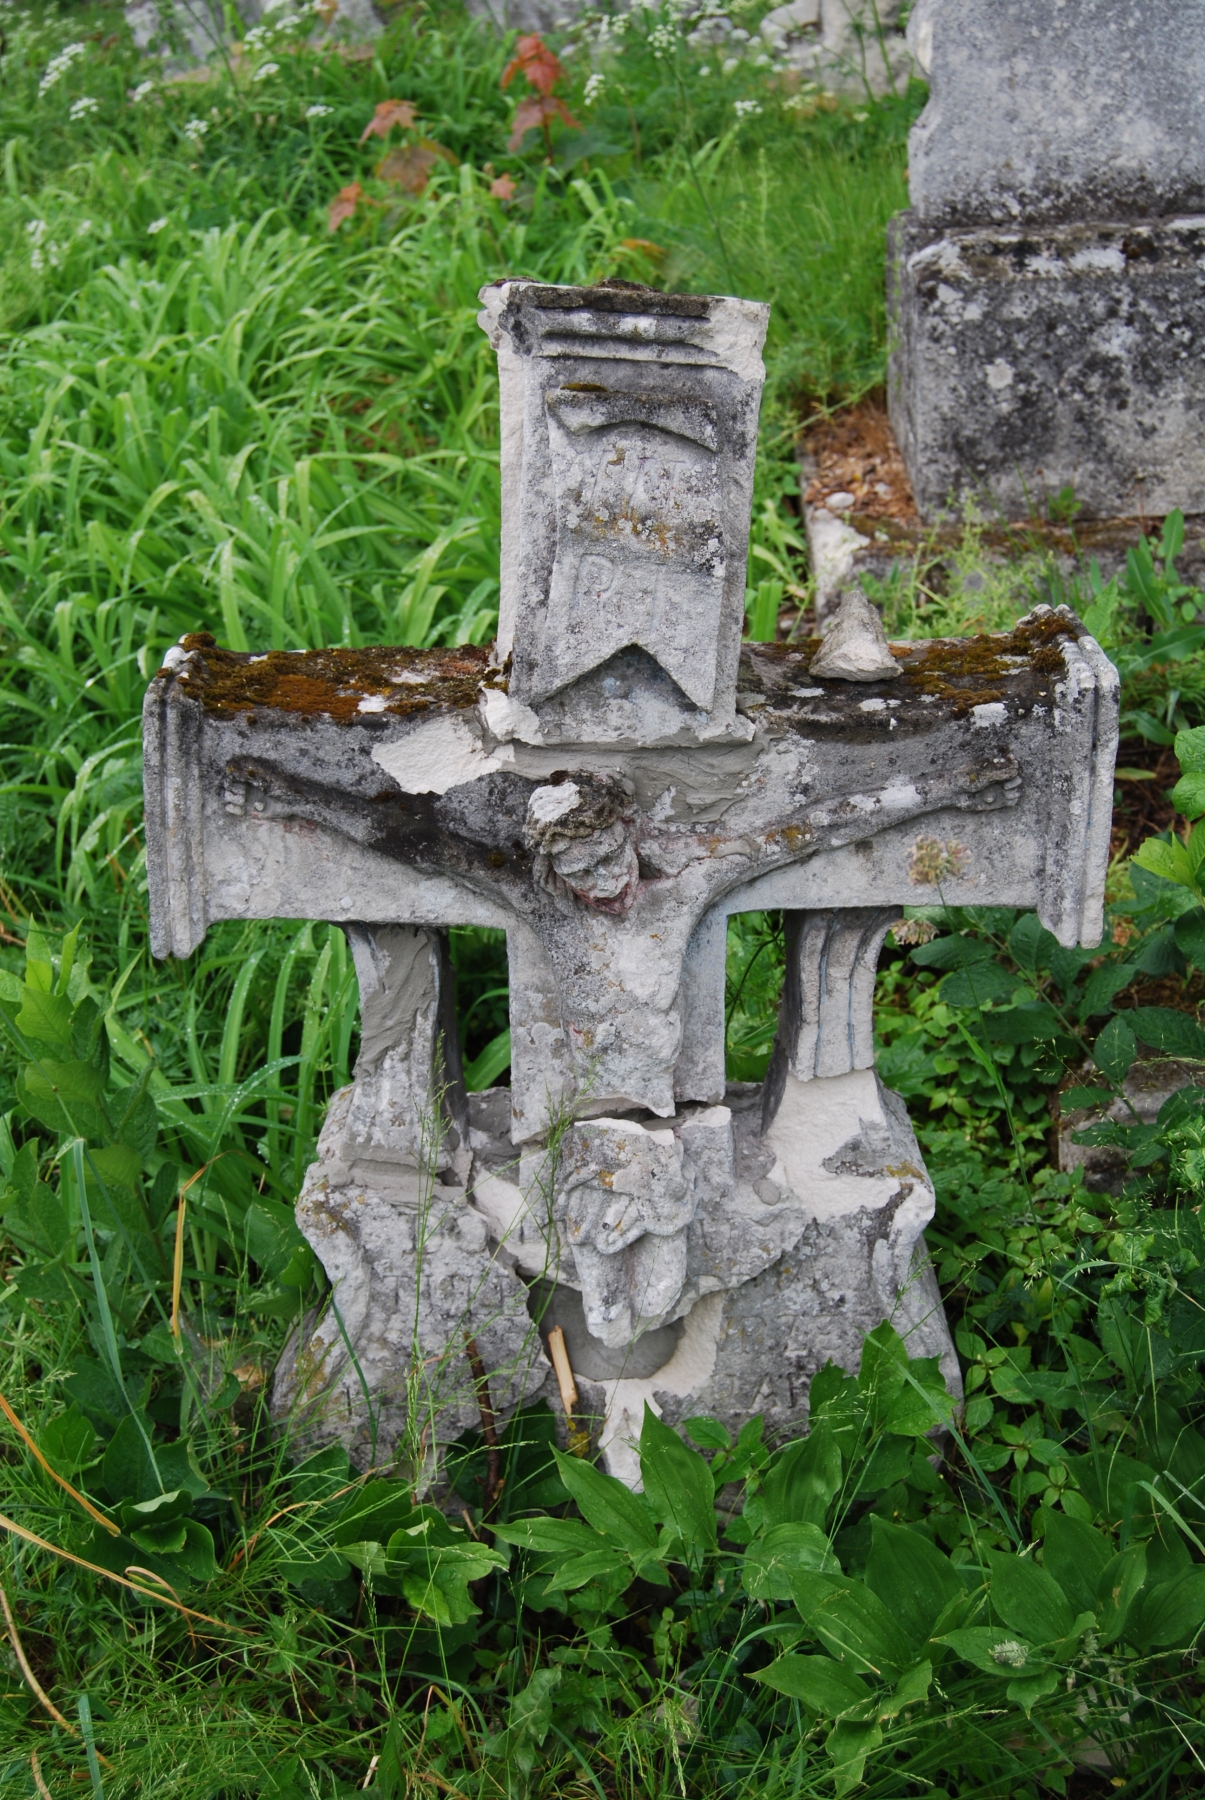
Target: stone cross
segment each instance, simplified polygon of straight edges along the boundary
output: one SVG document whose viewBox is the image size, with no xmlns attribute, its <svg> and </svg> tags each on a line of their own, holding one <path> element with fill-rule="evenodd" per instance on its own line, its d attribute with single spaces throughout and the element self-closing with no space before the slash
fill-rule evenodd
<svg viewBox="0 0 1205 1800">
<path fill-rule="evenodd" d="M 1003 636 L 888 646 L 873 608 L 852 601 L 826 644 L 740 644 L 766 308 L 734 299 L 669 295 L 616 283 L 583 289 L 511 282 L 484 289 L 482 319 L 500 358 L 504 508 L 501 613 L 495 648 L 231 653 L 199 634 L 169 653 L 144 709 L 148 861 L 155 954 L 187 956 L 219 918 L 334 920 L 348 931 L 360 983 L 363 1037 L 353 1084 L 333 1098 L 297 1218 L 332 1280 L 333 1306 L 295 1341 L 276 1396 L 366 1458 L 370 1401 L 379 1445 L 408 1432 L 428 1453 L 478 1418 L 463 1338 L 477 1339 L 499 1411 L 554 1387 L 542 1338 L 562 1326 L 583 1412 L 598 1421 L 609 1466 L 628 1477 L 645 1399 L 670 1422 L 704 1411 L 734 1426 L 761 1410 L 775 1433 L 804 1422 L 809 1378 L 830 1358 L 856 1369 L 865 1332 L 890 1317 L 916 1354 L 940 1354 L 952 1385 L 958 1373 L 922 1235 L 934 1198 L 904 1107 L 874 1072 L 872 998 L 878 949 L 905 902 L 1032 906 L 1062 944 L 1099 941 L 1118 713 L 1114 670 L 1069 612 L 1040 608 Z M 725 1080 L 725 943 L 729 915 L 771 908 L 785 911 L 787 966 L 777 1043 L 764 1085 Z M 456 924 L 504 928 L 510 961 L 511 1087 L 464 1092 L 445 929 Z"/>
<path fill-rule="evenodd" d="M 891 416 L 922 516 L 935 518 L 951 499 L 1022 520 L 1070 484 L 1089 519 L 1205 512 L 1205 369 L 1198 349 L 1205 329 L 1205 0 L 918 0 L 909 17 L 909 42 L 930 83 L 930 101 L 911 133 L 909 157 L 911 209 L 893 221 L 889 262 L 894 344 L 889 389 Z"/>
</svg>

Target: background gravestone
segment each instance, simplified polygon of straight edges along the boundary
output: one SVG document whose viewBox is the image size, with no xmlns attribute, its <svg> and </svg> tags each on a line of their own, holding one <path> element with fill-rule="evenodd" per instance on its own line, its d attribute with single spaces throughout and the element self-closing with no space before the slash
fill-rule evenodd
<svg viewBox="0 0 1205 1800">
<path fill-rule="evenodd" d="M 953 497 L 1019 519 L 1069 485 L 1089 518 L 1205 510 L 1205 150 L 1205 0 L 920 0 L 909 20 L 909 40 L 932 91 L 910 140 L 910 209 L 892 225 L 888 264 L 893 338 L 889 392 L 891 417 L 922 514 L 932 517 Z"/>
<path fill-rule="evenodd" d="M 913 69 L 913 59 L 898 20 L 904 11 L 903 0 L 793 0 L 774 9 L 761 20 L 760 36 L 785 63 L 828 92 L 879 97 L 889 92 L 902 92 Z"/>
<path fill-rule="evenodd" d="M 166 70 L 180 74 L 229 53 L 234 38 L 266 21 L 278 23 L 295 16 L 299 8 L 284 0 L 274 6 L 261 0 L 240 0 L 226 8 L 216 0 L 128 0 L 123 12 L 136 48 L 145 54 L 162 56 Z M 315 23 L 314 37 L 366 42 L 380 35 L 383 27 L 371 0 L 334 0 Z"/>
</svg>

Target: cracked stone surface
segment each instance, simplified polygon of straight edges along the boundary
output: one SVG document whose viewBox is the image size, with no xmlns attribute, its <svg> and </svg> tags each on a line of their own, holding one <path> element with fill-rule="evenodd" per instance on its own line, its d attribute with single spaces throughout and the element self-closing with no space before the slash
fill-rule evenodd
<svg viewBox="0 0 1205 1800">
<path fill-rule="evenodd" d="M 204 635 L 183 640 L 150 687 L 144 717 L 149 872 L 155 953 L 188 956 L 218 918 L 324 918 L 348 930 L 360 983 L 364 1036 L 352 1086 L 333 1100 L 297 1215 L 333 1283 L 333 1304 L 294 1347 L 274 1390 L 278 1412 L 298 1411 L 310 1436 L 339 1435 L 361 1462 L 401 1438 L 429 1458 L 477 1418 L 463 1340 L 479 1342 L 501 1411 L 540 1391 L 556 1399 L 542 1337 L 560 1322 L 609 1466 L 634 1480 L 631 1440 L 646 1400 L 672 1422 L 704 1410 L 734 1425 L 761 1409 L 775 1433 L 805 1422 L 808 1382 L 829 1357 L 855 1369 L 865 1333 L 885 1317 L 958 1378 L 922 1235 L 934 1198 L 903 1104 L 873 1071 L 873 972 L 884 933 L 903 905 L 932 898 L 1033 908 L 1062 944 L 1099 941 L 1116 744 L 1117 684 L 1111 665 L 1069 611 L 1039 608 L 1007 635 L 891 646 L 881 680 L 817 675 L 817 644 L 740 646 L 730 609 L 742 587 L 764 316 L 759 309 L 611 287 L 600 290 L 486 290 L 486 323 L 501 351 L 504 442 L 516 447 L 503 540 L 510 648 L 228 653 Z M 616 621 L 549 650 L 550 617 L 617 518 L 605 484 L 572 523 L 549 443 L 563 413 L 576 458 L 631 471 L 617 567 L 655 570 L 635 644 Z M 729 1084 L 724 1063 L 725 938 L 730 914 L 783 908 L 788 958 L 777 1041 L 764 1084 Z M 445 931 L 467 923 L 505 929 L 511 970 L 511 1087 L 464 1092 Z M 698 620 L 707 707 L 678 683 L 684 632 L 672 609 Z M 698 497 L 723 538 L 724 577 L 699 575 Z"/>
</svg>

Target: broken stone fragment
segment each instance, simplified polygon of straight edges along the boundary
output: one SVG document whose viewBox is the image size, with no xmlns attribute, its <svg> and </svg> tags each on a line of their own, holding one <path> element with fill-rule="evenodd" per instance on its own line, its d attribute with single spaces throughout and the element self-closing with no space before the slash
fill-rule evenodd
<svg viewBox="0 0 1205 1800">
<path fill-rule="evenodd" d="M 823 679 L 838 679 L 867 682 L 894 679 L 903 672 L 890 651 L 879 613 L 860 591 L 852 590 L 844 598 L 819 651 L 809 665 L 809 675 Z"/>
</svg>

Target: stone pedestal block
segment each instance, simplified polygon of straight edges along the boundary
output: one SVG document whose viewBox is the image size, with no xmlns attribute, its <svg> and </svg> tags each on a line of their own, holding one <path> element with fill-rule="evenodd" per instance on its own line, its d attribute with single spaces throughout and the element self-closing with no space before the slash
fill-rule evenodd
<svg viewBox="0 0 1205 1800">
<path fill-rule="evenodd" d="M 889 276 L 894 333 L 889 380 L 890 415 L 924 518 L 939 516 L 949 503 L 975 502 L 986 514 L 1023 520 L 1069 484 L 1088 518 L 1205 511 L 1205 361 L 1205 215 L 1156 223 L 983 228 L 936 234 L 912 212 L 897 217 L 890 231 Z"/>
</svg>

